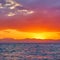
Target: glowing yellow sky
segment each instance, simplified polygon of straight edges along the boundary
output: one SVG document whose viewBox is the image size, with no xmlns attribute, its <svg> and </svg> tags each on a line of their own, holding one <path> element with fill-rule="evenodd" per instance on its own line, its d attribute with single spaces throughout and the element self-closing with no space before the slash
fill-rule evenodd
<svg viewBox="0 0 60 60">
<path fill-rule="evenodd" d="M 32 32 L 34 33 L 30 32 L 23 32 L 12 29 L 7 29 L 5 30 L 1 30 L 0 33 L 0 39 L 7 38 L 20 39 L 24 39 L 29 38 L 32 39 L 30 38 L 41 39 L 60 39 L 60 32 L 46 32 L 36 33 Z"/>
<path fill-rule="evenodd" d="M 30 0 L 32 1 L 28 0 L 24 0 L 26 1 L 20 0 L 1 0 L 0 3 L 0 13 L 1 11 L 0 16 L 0 39 L 6 38 L 21 39 L 27 39 L 25 38 L 34 39 L 32 38 L 37 39 L 44 39 L 42 40 L 47 39 L 54 39 L 52 40 L 60 39 L 60 6 L 59 8 L 60 4 L 59 2 L 60 2 L 60 1 L 56 1 L 51 0 L 47 1 L 37 0 Z"/>
</svg>

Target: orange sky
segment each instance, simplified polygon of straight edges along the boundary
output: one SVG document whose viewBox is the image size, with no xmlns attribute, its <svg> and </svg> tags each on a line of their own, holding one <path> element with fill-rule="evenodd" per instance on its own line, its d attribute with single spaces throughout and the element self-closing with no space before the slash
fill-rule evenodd
<svg viewBox="0 0 60 60">
<path fill-rule="evenodd" d="M 60 30 L 59 26 L 60 28 L 59 20 L 55 21 L 55 18 L 57 17 L 50 18 L 52 17 L 48 18 L 41 17 L 43 18 L 40 17 L 42 16 L 32 15 L 32 18 L 31 16 L 29 17 L 20 18 L 18 17 L 14 17 L 5 19 L 1 19 L 0 22 L 0 37 L 1 39 L 5 38 L 9 38 L 20 39 L 30 38 L 43 39 L 60 39 Z"/>
<path fill-rule="evenodd" d="M 0 39 L 8 38 L 19 39 L 24 39 L 28 38 L 33 39 L 33 38 L 36 39 L 56 39 L 54 40 L 60 39 L 60 32 L 38 32 L 40 33 L 36 32 L 24 32 L 12 29 L 7 29 L 5 30 L 1 30 L 0 33 Z"/>
<path fill-rule="evenodd" d="M 0 16 L 0 39 L 7 38 L 20 39 L 24 39 L 28 38 L 32 39 L 30 38 L 41 39 L 56 39 L 54 40 L 59 39 L 60 39 L 60 7 L 59 9 L 60 4 L 58 2 L 60 1 L 56 1 L 57 3 L 56 4 L 52 2 L 55 2 L 51 0 L 52 1 L 46 1 L 48 2 L 44 1 L 40 0 L 41 1 L 37 0 L 38 1 L 35 0 L 27 2 L 29 1 L 23 2 L 22 0 L 20 4 L 20 0 L 18 4 L 18 1 L 13 1 L 15 0 L 11 1 L 13 0 L 9 1 L 10 2 L 10 6 L 7 5 L 9 5 L 8 2 L 8 0 L 4 5 L 3 2 L 5 1 L 0 2 L 3 4 L 1 4 L 0 9 L 0 13 L 1 11 Z"/>
</svg>

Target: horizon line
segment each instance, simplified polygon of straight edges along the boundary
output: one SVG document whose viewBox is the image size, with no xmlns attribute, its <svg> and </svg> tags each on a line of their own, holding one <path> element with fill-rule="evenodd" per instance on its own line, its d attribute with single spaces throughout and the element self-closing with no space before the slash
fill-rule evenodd
<svg viewBox="0 0 60 60">
<path fill-rule="evenodd" d="M 43 39 L 16 39 L 8 38 L 10 39 L 5 38 L 7 39 L 0 39 L 0 43 L 60 43 L 60 40 L 47 39 L 41 40 Z"/>
</svg>

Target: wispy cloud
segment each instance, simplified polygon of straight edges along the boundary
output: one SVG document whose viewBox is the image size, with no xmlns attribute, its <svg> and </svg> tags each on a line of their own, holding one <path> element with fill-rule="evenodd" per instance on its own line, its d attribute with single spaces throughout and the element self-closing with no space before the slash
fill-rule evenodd
<svg viewBox="0 0 60 60">
<path fill-rule="evenodd" d="M 17 14 L 10 12 L 6 15 L 9 16 L 13 16 Z"/>
<path fill-rule="evenodd" d="M 18 13 L 22 14 L 23 15 L 29 15 L 33 13 L 34 13 L 34 11 L 24 8 L 24 6 L 23 5 L 19 3 L 14 0 L 5 0 L 5 4 L 0 3 L 0 11 L 1 9 L 4 10 L 6 16 L 10 16 L 8 17 L 18 15 Z M 16 8 L 19 7 L 23 9 Z M 7 11 L 6 12 L 6 10 L 7 10 Z"/>
</svg>

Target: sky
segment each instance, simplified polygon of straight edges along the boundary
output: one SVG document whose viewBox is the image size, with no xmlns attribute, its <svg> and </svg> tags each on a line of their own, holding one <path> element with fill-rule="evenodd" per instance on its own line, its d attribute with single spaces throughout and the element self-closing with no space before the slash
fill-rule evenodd
<svg viewBox="0 0 60 60">
<path fill-rule="evenodd" d="M 53 40 L 58 39 L 60 39 L 60 0 L 0 0 L 0 39 L 7 38 L 20 39 L 24 39 L 28 38 L 33 39 L 31 38 L 40 39 L 55 39 Z"/>
</svg>

